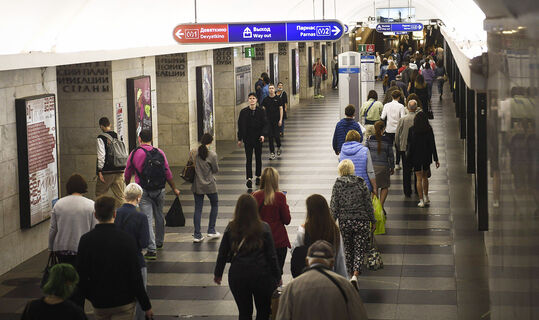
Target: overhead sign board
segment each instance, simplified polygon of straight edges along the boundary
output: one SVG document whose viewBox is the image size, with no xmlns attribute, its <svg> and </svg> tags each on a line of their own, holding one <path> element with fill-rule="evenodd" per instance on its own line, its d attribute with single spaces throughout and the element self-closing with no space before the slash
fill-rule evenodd
<svg viewBox="0 0 539 320">
<path fill-rule="evenodd" d="M 283 42 L 288 41 L 292 42 L 303 41 L 332 41 L 340 39 L 344 33 L 344 27 L 338 20 L 326 20 L 322 21 L 273 22 L 263 23 L 240 23 L 218 24 L 183 24 L 176 27 L 173 32 L 173 36 L 176 41 L 183 44 L 195 43 L 252 42 Z"/>
<path fill-rule="evenodd" d="M 410 32 L 419 31 L 423 30 L 423 24 L 421 23 L 384 23 L 382 24 L 378 24 L 376 27 L 377 32 L 381 33 L 386 32 Z"/>
</svg>

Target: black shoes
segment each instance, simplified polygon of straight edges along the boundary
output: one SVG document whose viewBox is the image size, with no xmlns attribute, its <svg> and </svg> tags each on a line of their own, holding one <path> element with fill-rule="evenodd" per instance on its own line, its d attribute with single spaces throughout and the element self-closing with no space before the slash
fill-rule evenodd
<svg viewBox="0 0 539 320">
<path fill-rule="evenodd" d="M 251 179 L 247 179 L 246 185 L 248 189 L 251 189 L 252 187 L 252 181 Z"/>
<path fill-rule="evenodd" d="M 144 256 L 145 259 L 148 260 L 156 260 L 157 256 L 155 251 L 148 251 Z"/>
<path fill-rule="evenodd" d="M 261 177 L 257 176 L 255 182 L 255 183 L 258 187 L 260 184 L 260 178 Z"/>
</svg>

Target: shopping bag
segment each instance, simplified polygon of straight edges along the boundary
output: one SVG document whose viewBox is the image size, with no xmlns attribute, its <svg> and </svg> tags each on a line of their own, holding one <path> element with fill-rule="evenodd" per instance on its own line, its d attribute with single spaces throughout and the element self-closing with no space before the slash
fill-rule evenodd
<svg viewBox="0 0 539 320">
<path fill-rule="evenodd" d="M 377 247 L 374 237 L 374 233 L 371 233 L 371 238 L 370 247 L 371 247 L 367 254 L 365 259 L 365 263 L 368 269 L 374 271 L 378 270 L 383 268 L 383 263 L 381 255 L 379 250 Z"/>
<path fill-rule="evenodd" d="M 49 254 L 49 256 L 48 261 L 43 273 L 42 279 L 40 285 L 41 288 L 45 287 L 44 286 L 47 282 L 49 278 L 50 273 L 50 269 L 55 265 L 58 264 L 58 259 L 56 255 L 52 250 Z"/>
<path fill-rule="evenodd" d="M 374 210 L 374 215 L 377 222 L 376 223 L 376 228 L 374 232 L 375 235 L 381 234 L 385 234 L 385 227 L 386 217 L 385 217 L 381 203 L 378 197 L 374 196 L 372 199 L 372 203 Z"/>
<path fill-rule="evenodd" d="M 166 222 L 166 226 L 171 227 L 181 227 L 185 226 L 185 216 L 184 216 L 182 207 L 180 202 L 179 197 L 176 197 L 167 214 L 165 218 Z"/>
</svg>

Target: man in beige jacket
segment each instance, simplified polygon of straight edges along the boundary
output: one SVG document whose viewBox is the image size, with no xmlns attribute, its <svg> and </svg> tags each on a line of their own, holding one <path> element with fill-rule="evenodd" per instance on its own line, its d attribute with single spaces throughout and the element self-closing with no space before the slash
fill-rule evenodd
<svg viewBox="0 0 539 320">
<path fill-rule="evenodd" d="M 358 292 L 347 279 L 331 271 L 334 263 L 334 253 L 331 244 L 323 240 L 318 240 L 309 247 L 306 260 L 308 269 L 286 286 L 281 296 L 276 319 L 281 320 L 303 319 L 316 320 L 338 319 L 349 320 L 358 320 L 369 319 Z"/>
</svg>

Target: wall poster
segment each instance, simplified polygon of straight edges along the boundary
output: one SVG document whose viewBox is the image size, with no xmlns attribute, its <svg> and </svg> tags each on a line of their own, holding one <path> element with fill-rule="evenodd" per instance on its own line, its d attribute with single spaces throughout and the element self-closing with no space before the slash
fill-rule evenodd
<svg viewBox="0 0 539 320">
<path fill-rule="evenodd" d="M 17 99 L 15 100 L 18 155 L 20 222 L 21 228 L 30 228 L 50 218 L 53 204 L 59 197 L 58 160 L 56 111 L 56 101 L 54 93 Z"/>
<path fill-rule="evenodd" d="M 198 138 L 199 142 L 204 133 L 208 133 L 214 136 L 214 127 L 213 104 L 213 93 L 212 70 L 212 66 L 208 65 L 206 66 L 202 66 L 196 67 L 196 78 L 197 100 L 197 109 L 198 131 Z"/>
<path fill-rule="evenodd" d="M 274 53 L 270 53 L 269 56 L 269 61 L 270 65 L 269 67 L 270 75 L 270 80 L 275 86 L 276 87 L 279 81 L 278 66 L 278 55 Z"/>
<path fill-rule="evenodd" d="M 296 49 L 292 49 L 291 54 L 291 61 L 292 81 L 291 87 L 292 89 L 292 94 L 296 95 L 299 91 L 299 55 Z"/>
<path fill-rule="evenodd" d="M 152 130 L 152 112 L 151 89 L 151 81 L 150 76 L 143 76 L 139 77 L 126 79 L 127 83 L 127 98 L 128 120 L 128 129 L 129 149 L 130 151 L 134 149 L 138 146 L 138 136 L 141 130 L 146 129 Z"/>
<path fill-rule="evenodd" d="M 248 99 L 248 95 L 251 89 L 251 65 L 246 65 L 244 66 L 236 67 L 236 105 L 246 102 Z"/>
</svg>

